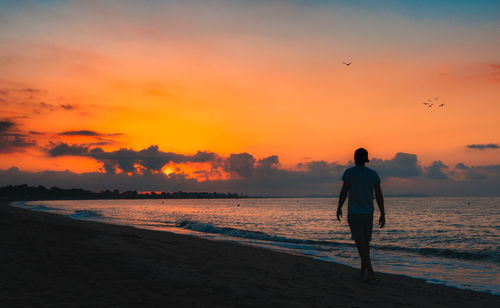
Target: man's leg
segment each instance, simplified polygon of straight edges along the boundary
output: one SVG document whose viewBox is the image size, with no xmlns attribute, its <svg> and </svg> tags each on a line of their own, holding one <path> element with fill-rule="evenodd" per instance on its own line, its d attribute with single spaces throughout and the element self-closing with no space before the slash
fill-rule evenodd
<svg viewBox="0 0 500 308">
<path fill-rule="evenodd" d="M 360 275 L 360 279 L 364 279 L 365 274 L 366 270 L 364 259 L 364 252 L 361 245 L 359 240 L 355 240 L 356 245 L 358 250 L 359 256 L 360 254 L 361 266 Z"/>
<path fill-rule="evenodd" d="M 370 257 L 370 245 L 371 233 L 373 221 L 373 216 L 361 214 L 361 215 L 348 215 L 348 221 L 352 236 L 355 241 L 360 257 L 361 261 L 361 265 L 360 278 L 366 280 L 371 280 L 375 279 Z M 365 277 L 366 272 L 367 274 L 366 279 Z"/>
<path fill-rule="evenodd" d="M 367 261 L 367 276 L 366 280 L 368 281 L 375 280 L 375 276 L 371 261 L 370 252 L 370 242 L 371 241 L 367 240 L 365 242 Z"/>
<path fill-rule="evenodd" d="M 369 241 L 366 239 L 361 238 L 356 240 L 355 240 L 361 260 L 361 277 L 364 277 L 365 271 L 367 271 L 367 275 L 366 279 L 367 281 L 374 280 L 375 278 L 374 272 L 372 266 L 370 256 L 370 248 Z"/>
</svg>

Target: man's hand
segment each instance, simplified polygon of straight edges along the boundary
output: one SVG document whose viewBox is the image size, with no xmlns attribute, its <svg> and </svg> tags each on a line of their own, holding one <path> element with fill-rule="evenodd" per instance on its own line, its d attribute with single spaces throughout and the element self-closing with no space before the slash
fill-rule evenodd
<svg viewBox="0 0 500 308">
<path fill-rule="evenodd" d="M 374 186 L 376 200 L 379 208 L 380 212 L 379 224 L 380 228 L 383 228 L 385 224 L 385 218 L 384 201 L 381 189 L 380 183 L 376 183 Z"/>
<path fill-rule="evenodd" d="M 385 214 L 382 214 L 381 216 L 380 214 L 379 223 L 380 228 L 383 228 L 385 224 Z"/>
<path fill-rule="evenodd" d="M 341 191 L 339 195 L 339 201 L 337 211 L 337 219 L 340 223 L 341 222 L 342 214 L 342 207 L 348 195 L 349 187 L 349 186 L 348 182 L 344 181 L 343 184 Z"/>
</svg>

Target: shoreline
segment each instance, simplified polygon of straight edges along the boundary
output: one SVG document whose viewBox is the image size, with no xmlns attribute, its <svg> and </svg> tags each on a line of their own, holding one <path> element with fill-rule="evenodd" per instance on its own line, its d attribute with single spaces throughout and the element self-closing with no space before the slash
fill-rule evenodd
<svg viewBox="0 0 500 308">
<path fill-rule="evenodd" d="M 428 283 L 423 280 L 400 275 L 378 273 L 379 281 L 374 283 L 365 283 L 357 280 L 358 271 L 348 266 L 231 242 L 213 241 L 191 236 L 91 221 L 77 220 L 56 214 L 40 212 L 9 206 L 7 201 L 0 201 L 0 236 L 2 277 L 0 287 L 0 297 L 4 307 L 18 306 L 50 306 L 67 307 L 76 305 L 101 307 L 110 306 L 145 306 L 244 307 L 268 306 L 289 307 L 373 307 L 390 306 L 421 307 L 499 307 L 500 296 Z"/>
</svg>

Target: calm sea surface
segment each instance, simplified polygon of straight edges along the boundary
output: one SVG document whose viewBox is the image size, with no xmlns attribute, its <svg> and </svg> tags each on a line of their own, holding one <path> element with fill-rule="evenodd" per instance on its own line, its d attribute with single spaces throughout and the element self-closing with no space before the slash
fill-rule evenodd
<svg viewBox="0 0 500 308">
<path fill-rule="evenodd" d="M 312 199 L 265 199 L 174 200 L 99 200 L 16 202 L 17 206 L 67 215 L 76 219 L 86 219 L 193 235 L 211 239 L 234 241 L 280 251 L 305 255 L 319 259 L 359 267 L 359 257 L 351 239 L 346 219 L 339 223 L 335 219 L 337 200 L 324 198 Z M 500 198 L 386 198 L 387 226 L 380 230 L 377 225 L 378 212 L 375 213 L 372 255 L 375 271 L 400 274 L 424 279 L 429 282 L 492 293 L 500 296 Z M 344 209 L 344 219 L 347 215 L 346 205 Z"/>
</svg>

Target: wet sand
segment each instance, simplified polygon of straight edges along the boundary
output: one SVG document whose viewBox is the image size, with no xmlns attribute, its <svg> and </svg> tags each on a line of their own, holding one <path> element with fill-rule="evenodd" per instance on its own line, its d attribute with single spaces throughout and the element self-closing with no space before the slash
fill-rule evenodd
<svg viewBox="0 0 500 308">
<path fill-rule="evenodd" d="M 78 221 L 57 215 L 10 207 L 6 202 L 0 202 L 0 307 L 7 307 L 370 307 L 500 307 L 500 296 L 429 284 L 424 281 L 396 275 L 378 274 L 379 281 L 371 283 L 357 281 L 358 271 L 346 266 L 232 243 L 212 241 L 165 232 L 153 231 L 86 221 Z"/>
</svg>

